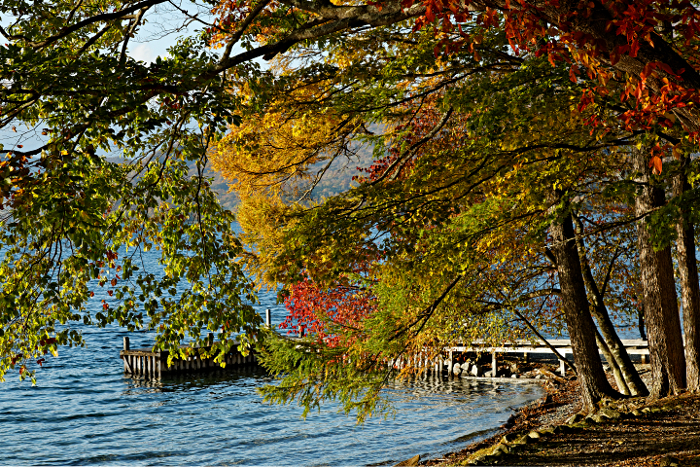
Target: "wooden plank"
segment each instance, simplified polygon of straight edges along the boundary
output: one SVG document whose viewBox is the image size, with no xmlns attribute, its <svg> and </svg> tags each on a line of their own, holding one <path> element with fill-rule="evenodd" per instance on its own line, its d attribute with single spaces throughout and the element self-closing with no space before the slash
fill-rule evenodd
<svg viewBox="0 0 700 467">
<path fill-rule="evenodd" d="M 523 339 L 519 339 L 512 342 L 505 342 L 497 346 L 500 347 L 517 347 L 524 346 L 522 347 L 535 346 L 540 347 L 542 343 L 539 341 L 532 341 Z M 620 339 L 624 346 L 628 347 L 648 347 L 648 341 L 641 339 Z M 551 339 L 547 342 L 555 347 L 570 347 L 571 343 L 570 339 Z M 492 345 L 483 340 L 476 340 L 471 343 L 472 347 L 490 347 Z M 464 347 L 464 345 L 460 345 L 460 347 Z"/>
<path fill-rule="evenodd" d="M 504 353 L 553 353 L 548 347 L 483 347 L 479 348 L 459 346 L 455 346 L 444 349 L 454 352 L 459 352 L 464 353 L 468 352 L 477 353 L 489 353 L 493 352 Z M 570 351 L 570 347 L 566 347 L 562 348 L 557 348 L 558 352 L 565 351 Z"/>
<path fill-rule="evenodd" d="M 134 373 L 129 363 L 130 356 L 126 356 L 126 355 L 122 357 L 122 358 L 124 362 L 124 369 L 125 373 L 130 374 Z"/>
</svg>

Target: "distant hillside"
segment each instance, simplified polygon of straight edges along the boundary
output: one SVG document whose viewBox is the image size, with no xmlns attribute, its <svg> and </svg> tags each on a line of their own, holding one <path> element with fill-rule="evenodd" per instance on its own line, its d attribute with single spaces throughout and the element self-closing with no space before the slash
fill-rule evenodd
<svg viewBox="0 0 700 467">
<path fill-rule="evenodd" d="M 239 200 L 236 194 L 229 191 L 229 182 L 222 177 L 220 173 L 213 171 L 209 168 L 208 169 L 205 176 L 214 178 L 211 186 L 212 190 L 216 193 L 219 200 L 223 207 L 230 210 L 235 210 Z M 194 168 L 194 164 L 192 162 L 192 168 Z"/>
<path fill-rule="evenodd" d="M 347 190 L 353 185 L 352 177 L 360 174 L 357 167 L 367 167 L 373 162 L 371 147 L 357 149 L 355 158 L 338 160 L 327 170 L 321 181 L 315 188 L 312 193 L 313 198 L 318 200 L 330 197 Z M 229 181 L 223 178 L 220 173 L 208 169 L 205 176 L 213 178 L 212 188 L 217 194 L 222 205 L 227 209 L 234 210 L 238 203 L 238 199 L 235 193 L 229 192 Z M 325 164 L 325 162 L 317 164 L 314 168 L 316 170 L 321 170 Z M 190 166 L 193 172 L 195 169 L 195 163 L 191 161 Z"/>
</svg>

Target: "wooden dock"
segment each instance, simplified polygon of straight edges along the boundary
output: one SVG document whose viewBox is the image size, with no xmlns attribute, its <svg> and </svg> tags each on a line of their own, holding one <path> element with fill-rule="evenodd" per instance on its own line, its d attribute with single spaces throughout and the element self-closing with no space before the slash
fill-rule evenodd
<svg viewBox="0 0 700 467">
<path fill-rule="evenodd" d="M 448 356 L 448 375 L 453 367 L 451 362 L 455 355 L 466 353 L 490 353 L 492 357 L 492 376 L 497 375 L 497 358 L 499 354 L 512 354 L 521 355 L 526 359 L 531 355 L 540 355 L 553 356 L 557 357 L 559 361 L 559 371 L 563 377 L 566 373 L 566 362 L 558 358 L 553 348 L 562 356 L 566 358 L 573 355 L 570 339 L 553 339 L 547 341 L 552 348 L 542 345 L 533 345 L 530 341 L 520 340 L 510 343 L 506 343 L 496 347 L 486 345 L 482 342 L 476 341 L 470 346 L 456 346 L 444 348 Z M 622 339 L 622 343 L 627 351 L 629 355 L 640 355 L 642 363 L 646 363 L 649 353 L 647 340 L 638 339 Z"/>
<path fill-rule="evenodd" d="M 436 357 L 431 357 L 429 351 L 407 358 L 401 358 L 388 362 L 389 366 L 398 369 L 410 365 L 418 368 L 419 373 L 450 376 L 464 372 L 459 362 L 464 362 L 472 355 L 478 355 L 491 354 L 491 364 L 490 377 L 498 377 L 498 357 L 504 355 L 518 355 L 527 360 L 531 356 L 538 356 L 553 357 L 559 360 L 559 370 L 562 376 L 566 375 L 566 362 L 559 357 L 567 359 L 573 354 L 570 339 L 553 339 L 548 341 L 551 347 L 543 345 L 533 345 L 530 341 L 520 340 L 510 343 L 505 343 L 499 346 L 491 346 L 482 341 L 476 341 L 468 345 L 456 345 L 443 348 L 441 353 Z M 629 354 L 639 356 L 641 362 L 646 363 L 649 355 L 648 344 L 646 340 L 636 339 L 623 339 L 622 342 Z"/>
<path fill-rule="evenodd" d="M 148 348 L 136 349 L 130 349 L 129 337 L 124 337 L 124 346 L 120 353 L 120 357 L 123 361 L 125 374 L 135 377 L 150 379 L 160 379 L 164 376 L 170 376 L 178 374 L 218 370 L 222 370 L 221 366 L 211 358 L 203 358 L 202 353 L 212 350 L 210 346 L 197 348 L 185 360 L 177 356 L 169 367 L 168 365 L 169 351 L 154 351 Z M 252 348 L 244 357 L 235 346 L 223 357 L 227 369 L 258 366 L 255 353 Z M 209 334 L 209 342 L 213 344 L 213 334 Z"/>
<path fill-rule="evenodd" d="M 259 367 L 254 349 L 250 348 L 245 356 L 237 349 L 238 345 L 234 344 L 229 352 L 224 356 L 225 368 L 211 358 L 204 358 L 202 354 L 209 354 L 214 341 L 213 332 L 207 335 L 208 346 L 195 348 L 193 352 L 185 358 L 177 357 L 168 366 L 168 359 L 171 354 L 167 351 L 154 351 L 149 348 L 131 349 L 129 337 L 123 337 L 123 347 L 119 355 L 124 365 L 124 373 L 135 378 L 160 379 L 164 376 L 174 376 L 188 373 L 212 371 L 226 369 L 250 367 Z M 267 327 L 271 328 L 271 313 L 268 308 L 265 312 L 265 322 Z"/>
<path fill-rule="evenodd" d="M 401 369 L 411 365 L 424 375 L 451 376 L 465 372 L 464 364 L 474 355 L 481 356 L 491 354 L 491 364 L 490 377 L 498 377 L 498 357 L 504 355 L 518 355 L 527 360 L 531 356 L 553 357 L 559 360 L 559 372 L 565 377 L 568 357 L 573 354 L 570 339 L 553 339 L 546 342 L 550 345 L 539 344 L 535 345 L 530 341 L 520 340 L 495 346 L 490 345 L 483 341 L 476 341 L 468 345 L 456 345 L 443 348 L 441 352 L 427 350 L 419 355 L 407 356 L 386 362 L 390 368 Z M 208 337 L 209 346 L 198 348 L 183 360 L 178 355 L 168 367 L 169 351 L 154 351 L 148 348 L 130 349 L 129 338 L 124 336 L 124 345 L 119 354 L 124 364 L 124 372 L 128 375 L 150 379 L 159 379 L 164 376 L 205 371 L 222 370 L 221 366 L 211 358 L 204 358 L 202 354 L 209 353 L 215 337 L 210 333 Z M 234 346 L 225 356 L 226 369 L 259 366 L 253 348 L 245 356 Z M 636 355 L 642 363 L 646 363 L 649 353 L 647 340 L 623 338 L 622 342 L 630 356 Z M 271 328 L 270 310 L 267 309 L 265 318 L 266 326 Z M 299 338 L 303 337 L 303 332 L 299 332 Z M 471 373 L 481 373 L 480 369 Z"/>
</svg>

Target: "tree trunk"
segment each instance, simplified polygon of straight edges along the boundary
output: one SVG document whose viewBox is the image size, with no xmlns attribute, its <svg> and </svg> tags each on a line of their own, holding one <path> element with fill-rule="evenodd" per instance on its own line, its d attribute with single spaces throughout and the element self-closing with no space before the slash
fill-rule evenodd
<svg viewBox="0 0 700 467">
<path fill-rule="evenodd" d="M 651 392 L 652 398 L 659 398 L 671 394 L 676 394 L 685 387 L 685 363 L 679 314 L 675 288 L 673 266 L 670 246 L 655 252 L 648 224 L 648 214 L 655 208 L 665 205 L 664 189 L 651 184 L 651 173 L 648 163 L 649 153 L 639 150 L 632 153 L 634 170 L 639 174 L 636 181 L 640 184 L 635 201 L 635 215 L 641 219 L 637 223 L 639 256 L 644 311 L 648 338 L 653 381 Z"/>
<path fill-rule="evenodd" d="M 589 310 L 589 305 L 583 280 L 571 215 L 566 200 L 564 209 L 550 225 L 550 231 L 553 241 L 553 250 L 556 260 L 561 293 L 562 305 L 565 316 L 581 390 L 583 409 L 589 412 L 595 410 L 596 404 L 604 397 L 621 397 L 611 387 L 604 373 L 595 338 L 596 329 Z M 554 190 L 548 197 L 553 210 L 557 208 L 562 196 L 560 190 Z"/>
<path fill-rule="evenodd" d="M 574 217 L 576 225 L 576 242 L 580 257 L 584 283 L 591 297 L 591 311 L 597 322 L 610 354 L 614 362 L 606 355 L 617 381 L 618 375 L 614 372 L 617 369 L 624 382 L 616 381 L 622 393 L 637 396 L 646 396 L 650 393 L 642 380 L 615 329 L 604 301 L 604 297 L 593 276 L 587 256 L 583 235 L 583 226 L 578 218 Z M 624 387 L 629 388 L 629 392 L 625 393 Z"/>
<path fill-rule="evenodd" d="M 700 286 L 696 258 L 696 250 L 694 234 L 694 226 L 687 216 L 687 211 L 683 210 L 676 226 L 678 237 L 677 243 L 678 267 L 681 285 L 681 298 L 685 339 L 686 374 L 688 390 L 695 392 L 700 391 Z M 674 193 L 677 198 L 691 188 L 688 182 L 685 164 L 683 164 L 681 171 L 674 180 Z"/>
<path fill-rule="evenodd" d="M 612 372 L 620 393 L 624 395 L 631 395 L 631 392 L 628 386 L 617 362 L 611 352 L 606 342 L 600 332 L 596 328 L 596 342 L 599 349 L 600 349 L 609 365 Z"/>
</svg>

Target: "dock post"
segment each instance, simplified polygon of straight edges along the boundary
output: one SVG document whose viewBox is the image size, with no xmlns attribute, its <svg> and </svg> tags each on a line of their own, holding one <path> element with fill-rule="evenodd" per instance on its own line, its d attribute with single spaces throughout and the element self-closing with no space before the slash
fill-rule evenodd
<svg viewBox="0 0 700 467">
<path fill-rule="evenodd" d="M 448 372 L 448 376 L 452 376 L 453 374 L 453 352 L 454 351 L 450 350 L 449 355 L 449 359 Z"/>
<path fill-rule="evenodd" d="M 124 372 L 127 373 L 131 373 L 131 368 L 129 364 L 129 358 L 128 354 L 123 356 L 124 364 Z M 125 351 L 129 351 L 130 349 L 130 345 L 128 336 L 124 336 L 123 339 L 123 350 Z"/>
<path fill-rule="evenodd" d="M 560 360 L 559 362 L 560 364 L 560 368 L 559 368 L 561 376 L 564 377 L 566 374 L 566 366 L 564 360 Z M 566 357 L 566 353 L 564 353 L 563 355 L 565 359 Z"/>
<path fill-rule="evenodd" d="M 269 308 L 265 310 L 265 319 L 266 327 L 269 329 L 271 329 L 271 312 Z"/>
<path fill-rule="evenodd" d="M 492 377 L 497 377 L 497 360 L 496 353 L 494 350 L 492 353 Z"/>
<path fill-rule="evenodd" d="M 210 332 L 209 332 L 207 336 L 208 344 L 209 347 L 213 346 L 214 342 L 214 334 Z"/>
</svg>

